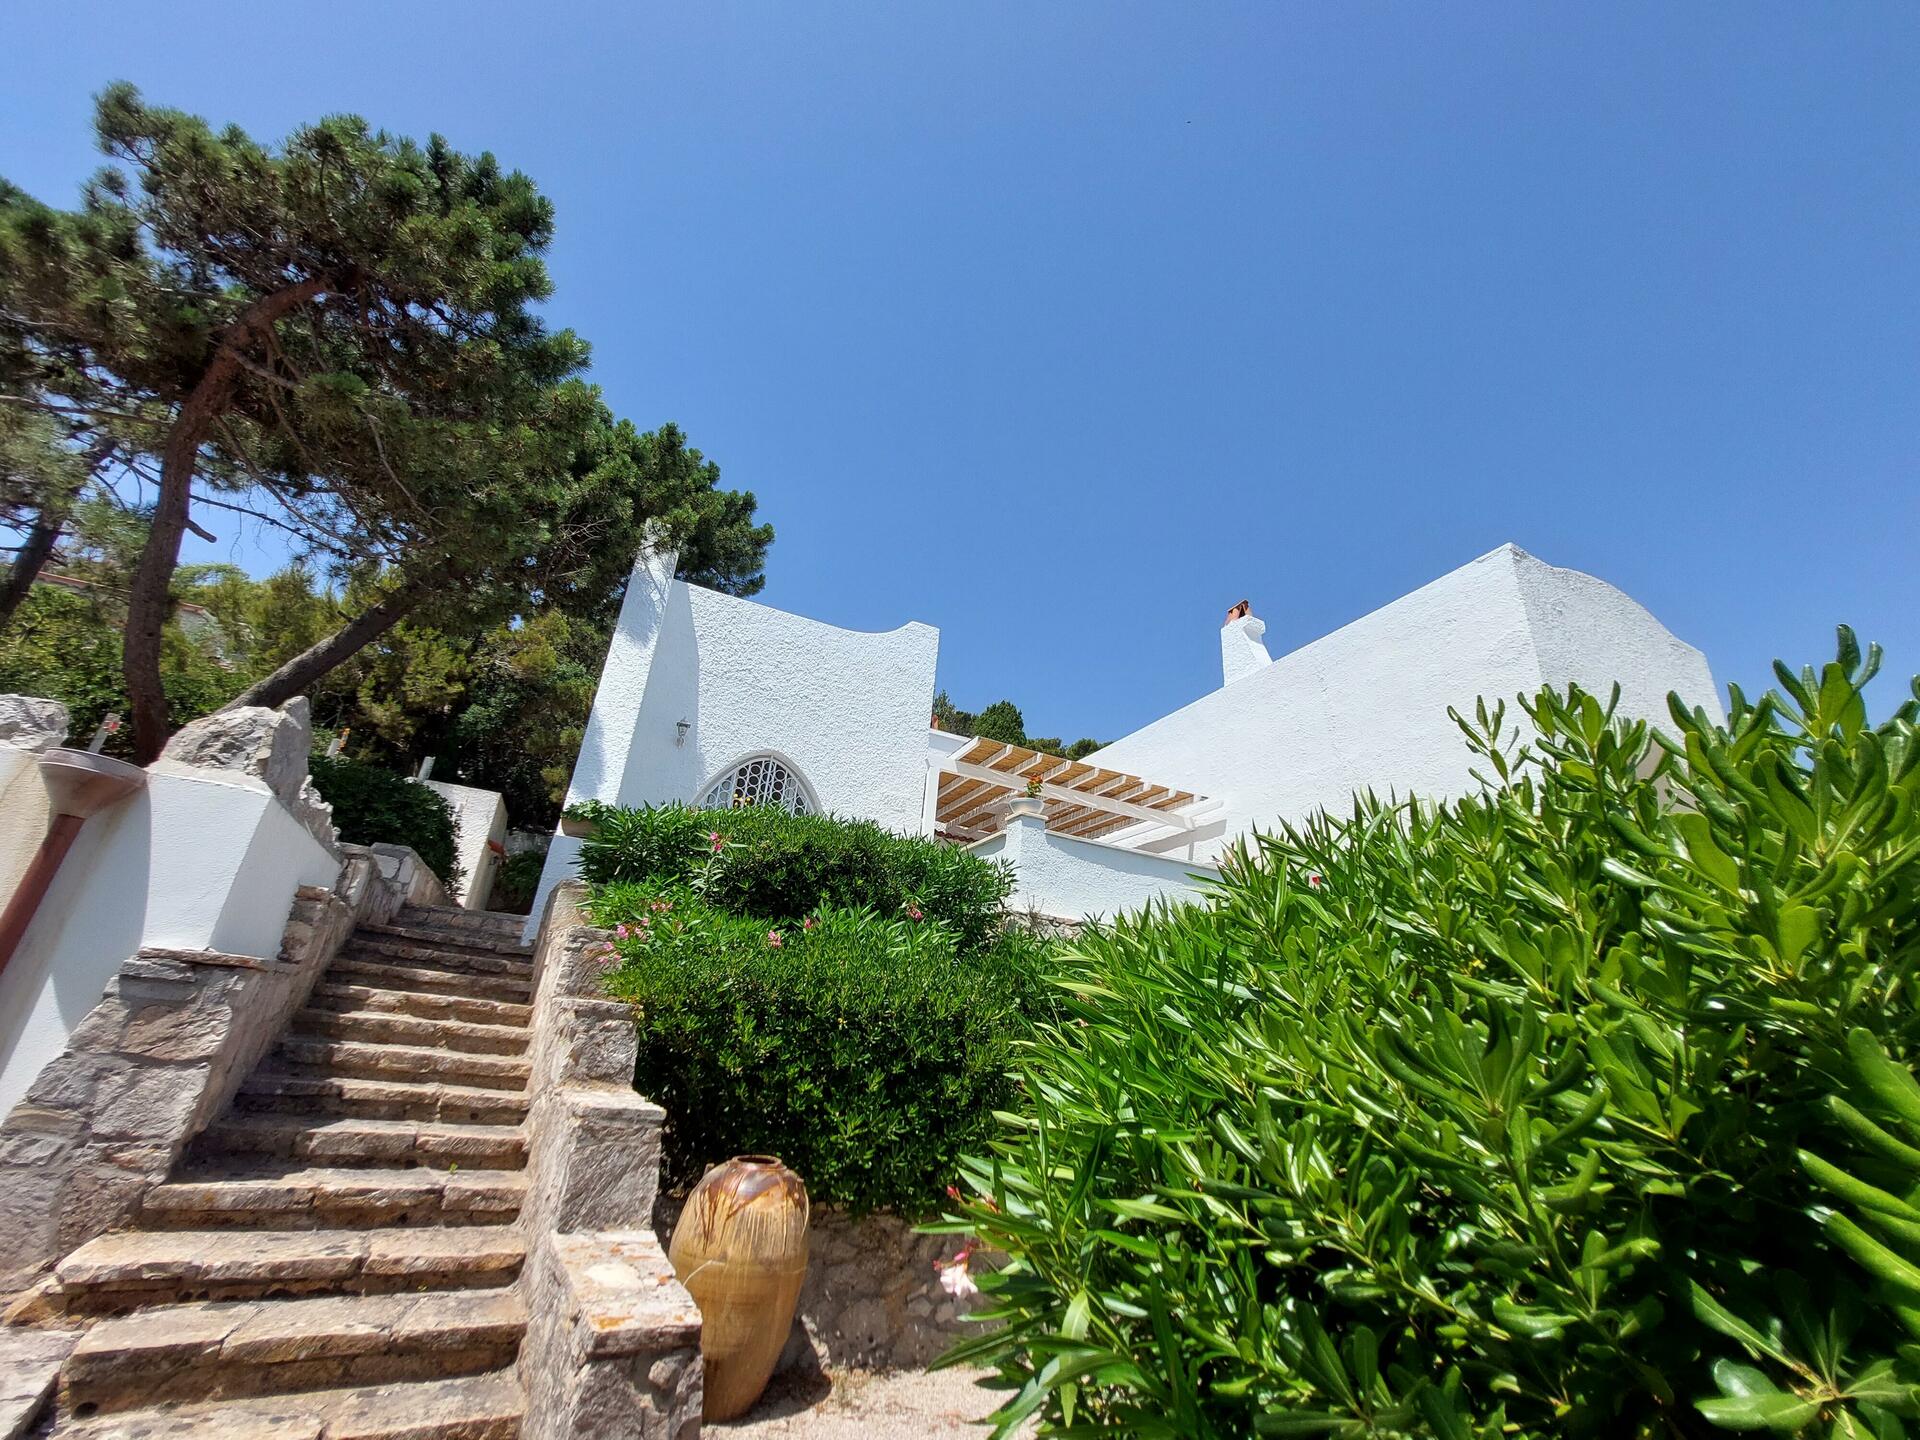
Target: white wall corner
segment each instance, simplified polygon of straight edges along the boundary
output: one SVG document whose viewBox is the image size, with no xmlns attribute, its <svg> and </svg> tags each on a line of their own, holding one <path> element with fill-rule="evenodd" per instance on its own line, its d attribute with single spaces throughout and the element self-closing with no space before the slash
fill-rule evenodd
<svg viewBox="0 0 1920 1440">
<path fill-rule="evenodd" d="M 1225 624 L 1221 632 L 1223 684 L 1231 684 L 1270 665 L 1273 661 L 1264 643 L 1265 622 L 1256 616 L 1247 615 Z"/>
</svg>

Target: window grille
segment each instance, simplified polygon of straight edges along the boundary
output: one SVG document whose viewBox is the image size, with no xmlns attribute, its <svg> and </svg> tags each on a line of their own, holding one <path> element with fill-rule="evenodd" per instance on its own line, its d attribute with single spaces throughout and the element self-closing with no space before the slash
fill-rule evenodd
<svg viewBox="0 0 1920 1440">
<path fill-rule="evenodd" d="M 700 808 L 711 809 L 766 805 L 778 806 L 791 814 L 804 815 L 813 812 L 806 788 L 797 774 L 772 755 L 759 755 L 746 759 L 712 783 L 700 799 Z"/>
</svg>

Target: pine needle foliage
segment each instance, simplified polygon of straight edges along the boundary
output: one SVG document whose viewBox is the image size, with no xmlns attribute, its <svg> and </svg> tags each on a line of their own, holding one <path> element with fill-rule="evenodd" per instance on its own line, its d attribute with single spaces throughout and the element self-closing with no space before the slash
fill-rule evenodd
<svg viewBox="0 0 1920 1440">
<path fill-rule="evenodd" d="M 1240 849 L 1209 905 L 1160 912 L 1087 936 L 1060 960 L 1064 1015 L 1026 1047 L 1023 1114 L 968 1172 L 972 1195 L 950 1222 L 1012 1258 L 982 1281 L 1004 1326 L 949 1357 L 997 1365 L 1012 1390 L 995 1435 L 1038 1412 L 1044 1433 L 1120 1437 L 1700 1437 L 1726 1430 L 1890 1440 L 1920 1429 L 1920 1091 L 1911 1074 L 1920 1033 L 1911 974 L 1920 958 L 1920 694 L 1871 726 L 1861 691 L 1879 661 L 1842 629 L 1838 658 L 1817 673 L 1776 667 L 1781 688 L 1751 704 L 1736 688 L 1725 724 L 1673 702 L 1666 735 L 1577 690 L 1524 700 L 1524 727 L 1499 707 L 1456 718 L 1482 765 L 1484 792 L 1448 805 L 1359 803 Z"/>
</svg>

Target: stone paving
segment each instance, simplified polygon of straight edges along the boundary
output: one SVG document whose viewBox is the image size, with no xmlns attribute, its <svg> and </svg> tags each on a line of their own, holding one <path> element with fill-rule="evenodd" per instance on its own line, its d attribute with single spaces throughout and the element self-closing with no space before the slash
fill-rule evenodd
<svg viewBox="0 0 1920 1440">
<path fill-rule="evenodd" d="M 961 1369 L 937 1371 L 899 1370 L 880 1373 L 800 1368 L 777 1375 L 753 1410 L 737 1421 L 703 1427 L 716 1440 L 949 1440 L 981 1440 L 989 1431 L 979 1422 L 1001 1402 L 1006 1392 L 981 1386 L 989 1372 Z M 1036 1427 L 1031 1421 L 1014 1433 L 1030 1438 Z"/>
</svg>

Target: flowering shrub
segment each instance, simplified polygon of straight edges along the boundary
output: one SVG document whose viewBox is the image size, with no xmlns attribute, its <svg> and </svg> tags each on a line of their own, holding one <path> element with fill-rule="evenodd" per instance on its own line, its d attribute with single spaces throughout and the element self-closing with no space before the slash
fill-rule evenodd
<svg viewBox="0 0 1920 1440">
<path fill-rule="evenodd" d="M 861 1210 L 887 1206 L 917 1215 L 932 1211 L 962 1152 L 985 1143 L 993 1111 L 1012 1102 L 1011 1051 L 1043 1000 L 1039 970 L 1044 948 L 1020 935 L 963 955 L 950 928 L 912 906 L 885 916 L 870 908 L 822 908 L 770 928 L 763 917 L 730 914 L 710 904 L 692 884 L 613 883 L 597 888 L 588 904 L 592 920 L 615 931 L 607 981 L 609 994 L 635 1002 L 641 1043 L 635 1087 L 667 1108 L 666 1176 L 669 1187 L 690 1184 L 708 1164 L 737 1153 L 775 1153 L 803 1176 L 814 1200 Z"/>
<path fill-rule="evenodd" d="M 595 886 L 620 881 L 667 884 L 698 879 L 704 898 L 718 908 L 775 922 L 794 921 L 819 907 L 870 907 L 889 917 L 915 907 L 947 927 L 963 952 L 980 949 L 995 939 L 1012 881 L 1007 869 L 930 839 L 897 835 L 869 822 L 789 814 L 775 806 L 701 811 L 678 805 L 637 809 L 588 804 L 574 812 L 597 823 L 597 833 L 582 845 L 581 876 Z"/>
<path fill-rule="evenodd" d="M 996 1436 L 1034 1410 L 1077 1436 L 1698 1437 L 1729 1430 L 1888 1440 L 1912 1434 L 1920 1406 L 1920 1037 L 1920 700 L 1870 728 L 1860 690 L 1873 668 L 1843 631 L 1840 658 L 1817 675 L 1779 670 L 1783 692 L 1750 705 L 1736 690 L 1725 726 L 1675 706 L 1668 740 L 1577 691 L 1528 704 L 1534 739 L 1516 746 L 1498 709 L 1462 724 L 1488 775 L 1486 793 L 1439 808 L 1362 803 L 1239 853 L 1213 903 L 1092 933 L 1061 957 L 1066 1013 L 1027 1048 L 1024 1117 L 969 1173 L 956 1224 L 1013 1261 L 979 1280 L 1007 1325 L 950 1357 L 997 1363 L 1015 1387 Z"/>
</svg>

